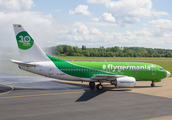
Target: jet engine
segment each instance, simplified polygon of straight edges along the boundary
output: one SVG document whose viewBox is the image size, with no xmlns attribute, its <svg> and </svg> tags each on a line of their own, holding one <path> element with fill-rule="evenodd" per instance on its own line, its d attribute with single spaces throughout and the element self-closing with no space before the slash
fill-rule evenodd
<svg viewBox="0 0 172 120">
<path fill-rule="evenodd" d="M 117 87 L 134 87 L 136 83 L 136 79 L 132 77 L 126 77 L 128 76 L 124 77 L 121 77 L 117 78 L 114 80 L 113 80 L 110 82 L 111 84 L 116 86 Z"/>
</svg>

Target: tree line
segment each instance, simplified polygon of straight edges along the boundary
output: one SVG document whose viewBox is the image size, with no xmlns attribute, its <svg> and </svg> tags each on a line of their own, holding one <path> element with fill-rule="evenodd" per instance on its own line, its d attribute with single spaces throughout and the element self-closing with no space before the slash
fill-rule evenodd
<svg viewBox="0 0 172 120">
<path fill-rule="evenodd" d="M 53 55 L 64 56 L 78 56 L 95 57 L 172 57 L 172 50 L 168 49 L 149 48 L 139 47 L 117 47 L 119 46 L 109 47 L 105 48 L 102 46 L 98 48 L 88 48 L 85 46 L 83 44 L 81 48 L 80 48 L 76 46 L 64 45 L 58 45 L 56 46 L 51 47 L 46 50 Z"/>
</svg>

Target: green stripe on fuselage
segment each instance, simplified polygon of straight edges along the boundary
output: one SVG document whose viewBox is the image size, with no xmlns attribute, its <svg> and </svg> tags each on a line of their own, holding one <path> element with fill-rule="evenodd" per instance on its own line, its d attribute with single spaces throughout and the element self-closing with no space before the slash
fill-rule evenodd
<svg viewBox="0 0 172 120">
<path fill-rule="evenodd" d="M 47 55 L 52 62 L 53 60 L 53 62 L 58 69 L 67 74 L 72 76 L 86 78 L 90 78 L 97 74 L 111 75 L 115 75 L 114 73 L 110 73 L 106 71 L 92 69 L 95 67 L 88 67 L 74 64 L 74 63 L 69 62 L 56 58 L 52 57 Z"/>
<path fill-rule="evenodd" d="M 133 62 L 77 62 L 69 62 L 56 58 L 52 57 L 47 55 L 53 62 L 56 66 L 59 69 L 63 72 L 69 75 L 77 77 L 90 78 L 97 74 L 112 75 L 123 75 L 133 77 L 137 79 L 137 80 L 154 81 L 159 81 L 164 78 L 166 77 L 166 70 L 161 70 L 159 69 L 163 67 L 153 64 L 149 63 Z"/>
</svg>

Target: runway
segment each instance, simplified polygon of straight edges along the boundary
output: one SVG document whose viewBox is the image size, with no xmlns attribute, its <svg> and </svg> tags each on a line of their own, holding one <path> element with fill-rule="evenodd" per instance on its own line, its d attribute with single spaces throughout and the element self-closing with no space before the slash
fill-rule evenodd
<svg viewBox="0 0 172 120">
<path fill-rule="evenodd" d="M 162 82 L 156 84 L 156 87 L 152 88 L 150 86 L 150 82 L 137 82 L 136 87 L 129 89 L 130 88 L 121 89 L 113 87 L 115 86 L 104 84 L 104 90 L 98 91 L 95 89 L 90 89 L 87 83 L 74 82 L 70 82 L 53 79 L 44 77 L 25 76 L 21 76 L 1 73 L 0 76 L 0 120 L 19 119 L 31 120 L 38 119 L 45 120 L 50 119 L 67 120 L 65 119 L 74 120 L 102 120 L 106 119 L 111 120 L 144 120 L 148 119 L 157 120 L 168 120 L 172 119 L 172 93 L 171 95 L 172 87 L 172 78 L 163 79 Z"/>
</svg>

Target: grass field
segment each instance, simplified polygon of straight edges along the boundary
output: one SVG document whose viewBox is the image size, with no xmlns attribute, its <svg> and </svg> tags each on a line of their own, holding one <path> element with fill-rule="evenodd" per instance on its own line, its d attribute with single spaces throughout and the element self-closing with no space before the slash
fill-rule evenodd
<svg viewBox="0 0 172 120">
<path fill-rule="evenodd" d="M 53 56 L 64 60 L 79 60 L 94 61 L 106 61 L 104 60 L 109 61 L 162 61 L 160 60 L 165 61 L 172 61 L 172 58 L 157 58 L 143 57 L 86 57 L 72 56 Z"/>
</svg>

